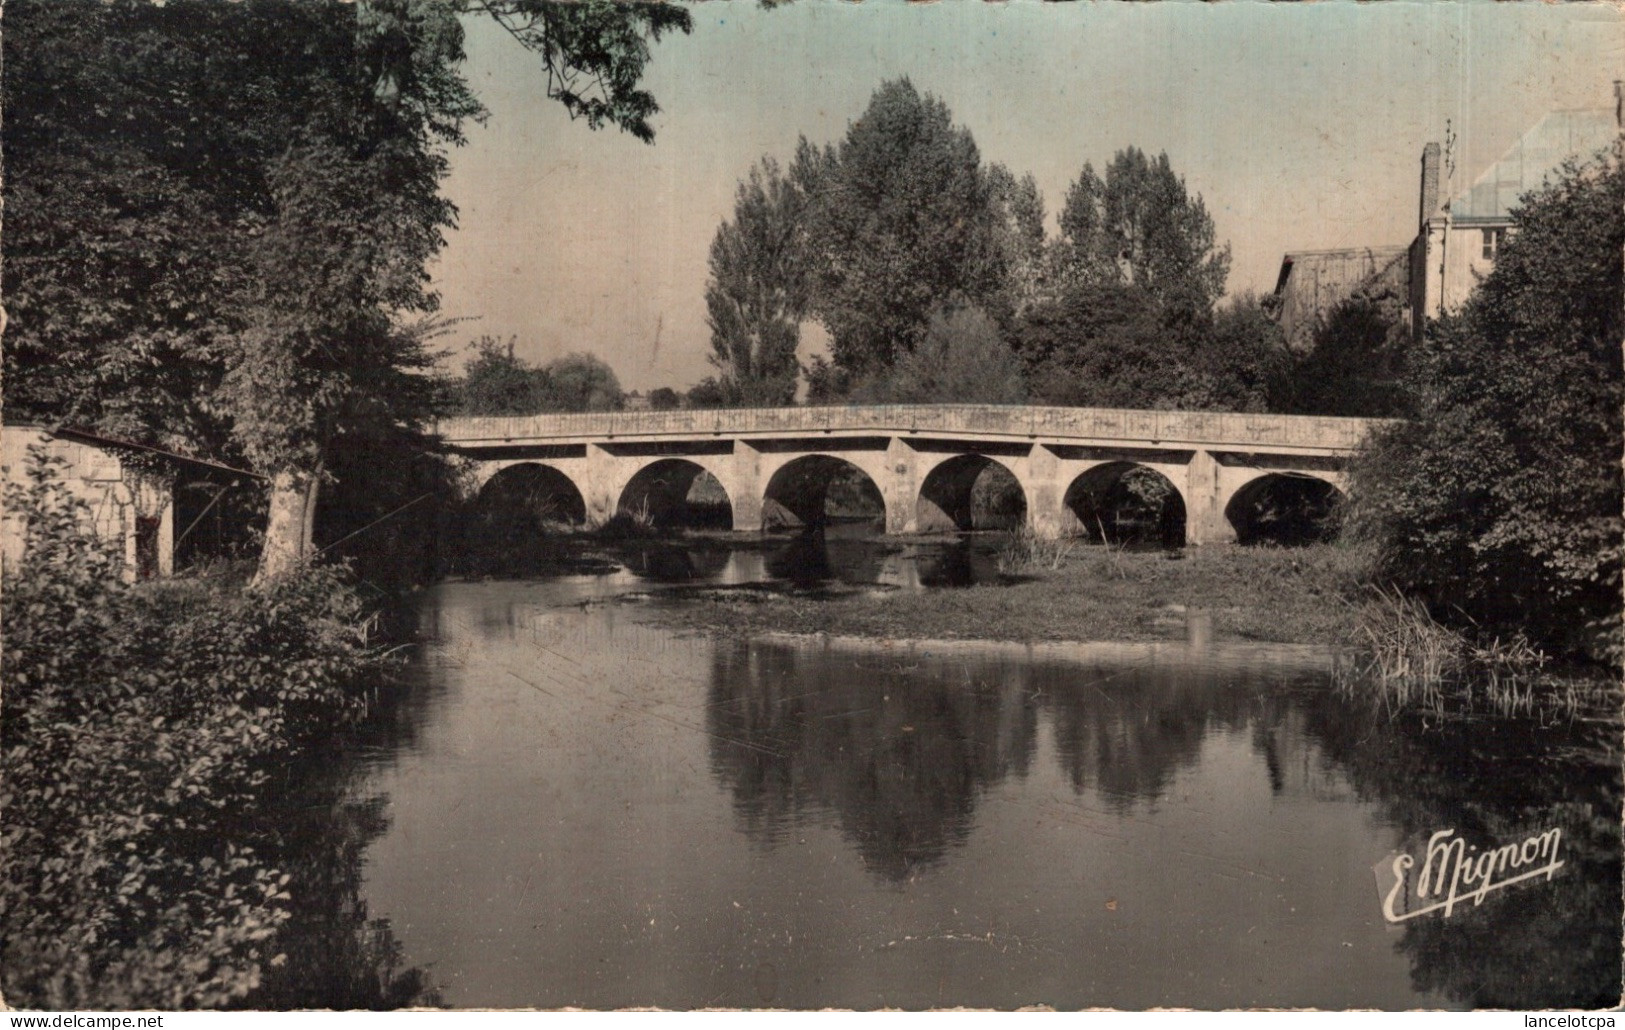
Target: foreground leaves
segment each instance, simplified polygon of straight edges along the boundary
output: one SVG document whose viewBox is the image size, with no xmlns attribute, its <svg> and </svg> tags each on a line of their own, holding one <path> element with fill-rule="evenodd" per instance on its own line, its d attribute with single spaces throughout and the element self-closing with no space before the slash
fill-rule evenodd
<svg viewBox="0 0 1625 1030">
<path fill-rule="evenodd" d="M 0 981 L 10 1003 L 42 1008 L 193 1008 L 222 1006 L 256 988 L 266 968 L 281 960 L 269 944 L 289 913 L 288 876 L 256 855 L 257 821 L 272 778 L 316 739 L 359 715 L 361 678 L 373 663 L 358 629 L 358 604 L 332 571 L 284 581 L 271 590 L 236 595 L 126 587 L 112 574 L 116 565 L 76 528 L 82 513 L 38 464 L 34 488 L 7 499 L 8 510 L 29 520 L 31 551 L 5 578 L 3 675 L 6 687 L 0 751 L 6 773 L 0 799 Z"/>
</svg>

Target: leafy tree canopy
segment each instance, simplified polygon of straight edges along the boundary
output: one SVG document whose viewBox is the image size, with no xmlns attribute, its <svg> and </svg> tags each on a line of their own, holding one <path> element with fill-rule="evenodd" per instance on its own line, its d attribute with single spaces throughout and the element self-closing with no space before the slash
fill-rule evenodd
<svg viewBox="0 0 1625 1030">
<path fill-rule="evenodd" d="M 549 73 L 549 96 L 595 127 L 611 123 L 647 141 L 655 101 L 637 86 L 654 38 L 690 26 L 686 11 L 660 4 L 544 3 L 533 0 L 371 0 L 366 4 L 206 0 L 21 0 L 8 6 L 4 50 L 6 262 L 11 321 L 5 357 L 5 401 L 14 417 L 86 423 L 123 435 L 246 460 L 272 478 L 272 501 L 263 571 L 282 570 L 305 553 L 325 453 L 337 435 L 371 421 L 404 428 L 426 416 L 424 332 L 401 322 L 435 310 L 426 271 L 456 213 L 437 189 L 466 120 L 484 113 L 461 75 L 463 13 L 491 16 L 541 59 Z"/>
<path fill-rule="evenodd" d="M 1165 153 L 1152 158 L 1132 146 L 1116 154 L 1102 178 L 1087 162 L 1070 189 L 1060 216 L 1061 241 L 1057 251 L 1058 276 L 1066 283 L 1089 285 L 1128 285 L 1144 289 L 1160 303 L 1201 312 L 1210 311 L 1222 294 L 1230 265 L 1229 246 L 1217 246 L 1214 226 L 1200 195 L 1190 197 L 1183 179 L 1175 174 Z"/>
<path fill-rule="evenodd" d="M 617 377 L 607 364 L 588 354 L 569 354 L 539 368 L 514 355 L 514 340 L 504 345 L 488 335 L 473 343 L 475 355 L 467 366 L 463 377 L 454 384 L 457 405 L 464 414 L 480 416 L 530 415 L 553 411 L 619 410 L 624 398 Z"/>
<path fill-rule="evenodd" d="M 1567 169 L 1556 181 L 1522 199 L 1504 250 L 1459 317 L 1433 325 L 1405 373 L 1416 416 L 1382 435 L 1355 471 L 1354 530 L 1378 542 L 1383 574 L 1429 601 L 1443 618 L 1469 617 L 1491 632 L 1520 626 L 1548 645 L 1620 661 L 1622 380 L 1621 356 L 1625 174 L 1616 158 Z"/>
<path fill-rule="evenodd" d="M 549 397 L 545 373 L 515 356 L 512 340 L 505 346 L 492 337 L 483 336 L 472 345 L 475 355 L 466 366 L 463 377 L 454 384 L 457 406 L 463 414 L 481 416 L 523 415 L 537 413 L 547 409 Z"/>
<path fill-rule="evenodd" d="M 962 403 L 1019 404 L 1026 400 L 1027 392 L 1020 361 L 1005 342 L 993 320 L 979 309 L 935 312 L 919 345 L 889 368 L 864 381 L 851 391 L 851 400 L 874 403 Z"/>
<path fill-rule="evenodd" d="M 988 306 L 996 321 L 1005 327 L 1045 296 L 1053 286 L 1045 228 L 1045 206 L 1034 177 L 1029 173 L 1019 179 L 1003 165 L 995 163 L 988 168 L 987 177 L 992 215 L 992 234 L 988 274 L 997 278 L 1000 284 L 989 300 Z"/>
<path fill-rule="evenodd" d="M 806 197 L 795 180 L 782 174 L 773 159 L 765 159 L 737 189 L 734 218 L 719 226 L 709 253 L 710 280 L 705 292 L 712 351 L 710 361 L 719 370 L 720 389 L 740 403 L 773 406 L 792 402 L 799 368 L 795 356 L 808 299 L 802 234 Z"/>
<path fill-rule="evenodd" d="M 584 353 L 571 353 L 548 364 L 543 371 L 550 384 L 550 402 L 553 410 L 582 412 L 587 411 L 619 410 L 623 402 L 623 395 L 618 379 L 613 371 L 605 362 L 593 355 Z"/>
<path fill-rule="evenodd" d="M 1410 332 L 1404 316 L 1405 299 L 1392 289 L 1381 285 L 1361 289 L 1329 310 L 1315 331 L 1312 348 L 1294 363 L 1291 394 L 1280 399 L 1281 410 L 1297 413 L 1358 417 L 1402 417 L 1410 411 L 1403 371 L 1411 348 Z"/>
<path fill-rule="evenodd" d="M 977 301 L 996 289 L 1000 279 L 990 255 L 992 230 L 989 182 L 970 131 L 954 125 L 945 103 L 929 94 L 921 95 L 906 78 L 883 83 L 839 145 L 819 151 L 803 139 L 794 171 L 810 195 L 807 223 L 812 309 L 830 332 L 834 364 L 854 373 L 883 367 L 914 348 L 936 306 L 954 298 Z"/>
<path fill-rule="evenodd" d="M 1029 309 L 1012 331 L 1013 346 L 1023 362 L 1035 401 L 1066 405 L 1162 409 L 1268 411 L 1286 373 L 1286 355 L 1277 327 L 1253 297 L 1238 297 L 1214 314 L 1189 321 L 1163 306 L 1143 287 L 1122 285 L 1078 286 L 1067 291 L 1057 300 L 1042 302 Z"/>
<path fill-rule="evenodd" d="M 682 398 L 675 390 L 669 387 L 661 387 L 649 391 L 648 399 L 651 410 L 660 411 L 680 409 L 682 402 Z"/>
</svg>

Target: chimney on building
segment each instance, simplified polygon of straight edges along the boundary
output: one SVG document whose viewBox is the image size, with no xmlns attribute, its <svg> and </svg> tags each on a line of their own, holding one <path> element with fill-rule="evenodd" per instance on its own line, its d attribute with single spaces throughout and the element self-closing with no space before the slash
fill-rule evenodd
<svg viewBox="0 0 1625 1030">
<path fill-rule="evenodd" d="M 1625 80 L 1615 80 L 1613 84 L 1616 96 L 1616 125 L 1619 132 L 1625 135 Z"/>
<path fill-rule="evenodd" d="M 1439 169 L 1441 158 L 1441 148 L 1438 142 L 1430 142 L 1423 148 L 1420 195 L 1419 231 L 1425 231 L 1427 221 L 1439 205 Z"/>
</svg>

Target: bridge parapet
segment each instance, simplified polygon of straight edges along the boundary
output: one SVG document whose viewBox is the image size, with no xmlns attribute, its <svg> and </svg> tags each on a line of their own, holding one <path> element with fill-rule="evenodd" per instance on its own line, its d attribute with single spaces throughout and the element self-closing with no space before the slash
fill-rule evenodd
<svg viewBox="0 0 1625 1030">
<path fill-rule="evenodd" d="M 469 417 L 444 420 L 436 429 L 451 444 L 475 445 L 530 441 L 699 436 L 750 436 L 839 432 L 922 433 L 1136 443 L 1352 451 L 1381 420 L 1294 415 L 1027 406 L 961 405 L 834 405 L 814 407 L 617 412 L 559 413 L 518 417 Z"/>
</svg>

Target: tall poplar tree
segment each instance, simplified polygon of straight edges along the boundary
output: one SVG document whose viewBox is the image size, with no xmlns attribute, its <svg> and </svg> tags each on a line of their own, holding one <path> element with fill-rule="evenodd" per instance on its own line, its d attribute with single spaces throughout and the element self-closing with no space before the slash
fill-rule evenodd
<svg viewBox="0 0 1625 1030">
<path fill-rule="evenodd" d="M 998 263 L 991 259 L 993 228 L 989 181 L 970 131 L 955 124 L 941 99 L 917 91 L 907 78 L 884 82 L 838 146 L 808 156 L 810 198 L 807 223 L 813 311 L 830 333 L 833 362 L 846 374 L 857 375 L 883 368 L 916 346 L 934 310 L 948 302 L 981 302 L 1001 284 Z"/>
<path fill-rule="evenodd" d="M 1211 311 L 1224 289 L 1230 266 L 1230 247 L 1217 244 L 1214 225 L 1200 195 L 1191 196 L 1182 178 L 1175 174 L 1165 153 L 1153 158 L 1132 146 L 1116 154 L 1102 178 L 1087 162 L 1070 188 L 1059 219 L 1061 236 L 1056 252 L 1057 276 L 1066 284 L 1096 287 L 1120 285 L 1142 288 L 1162 304 L 1204 314 Z"/>
<path fill-rule="evenodd" d="M 770 159 L 764 159 L 737 188 L 733 219 L 720 225 L 712 243 L 709 257 L 710 279 L 706 291 L 707 319 L 711 334 L 711 362 L 719 371 L 719 386 L 728 402 L 768 406 L 787 404 L 794 399 L 798 370 L 796 351 L 808 302 L 803 240 L 804 192 Z"/>
</svg>

